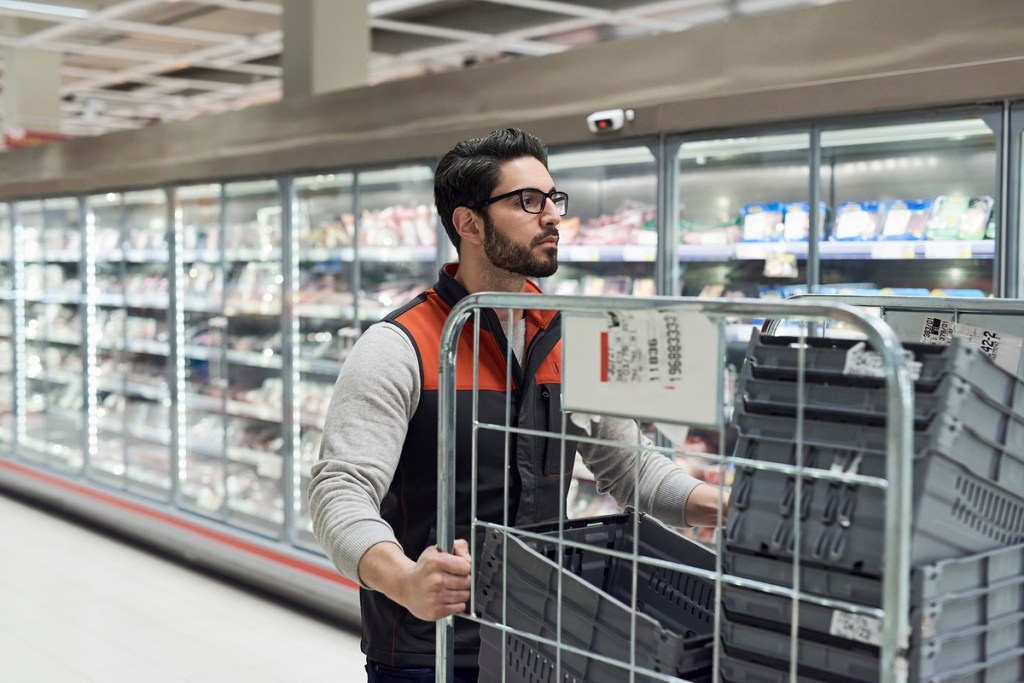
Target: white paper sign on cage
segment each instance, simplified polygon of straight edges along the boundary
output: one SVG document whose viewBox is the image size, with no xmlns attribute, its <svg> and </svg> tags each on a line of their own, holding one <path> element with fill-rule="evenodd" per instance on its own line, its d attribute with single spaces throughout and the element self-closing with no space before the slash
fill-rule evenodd
<svg viewBox="0 0 1024 683">
<path fill-rule="evenodd" d="M 720 325 L 696 308 L 610 311 L 603 315 L 568 312 L 564 313 L 563 352 L 563 390 L 565 407 L 570 410 L 603 414 L 631 416 L 692 425 L 718 426 L 721 422 L 724 350 Z"/>
</svg>

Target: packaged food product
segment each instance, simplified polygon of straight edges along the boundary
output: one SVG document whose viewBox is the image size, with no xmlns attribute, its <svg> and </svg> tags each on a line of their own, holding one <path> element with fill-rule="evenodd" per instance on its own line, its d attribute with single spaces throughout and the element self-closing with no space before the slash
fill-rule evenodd
<svg viewBox="0 0 1024 683">
<path fill-rule="evenodd" d="M 882 209 L 884 216 L 880 239 L 887 240 L 920 240 L 925 239 L 929 219 L 934 201 L 930 199 L 921 199 L 917 200 L 897 200 L 884 203 Z"/>
<path fill-rule="evenodd" d="M 784 227 L 783 223 L 784 211 L 782 203 L 758 203 L 744 205 L 741 210 L 742 222 L 741 240 L 745 242 L 756 242 L 777 241 L 782 238 Z"/>
<path fill-rule="evenodd" d="M 831 239 L 838 241 L 868 241 L 877 239 L 880 225 L 880 207 L 878 201 L 865 201 L 863 202 L 844 202 L 837 206 L 835 224 Z"/>
</svg>

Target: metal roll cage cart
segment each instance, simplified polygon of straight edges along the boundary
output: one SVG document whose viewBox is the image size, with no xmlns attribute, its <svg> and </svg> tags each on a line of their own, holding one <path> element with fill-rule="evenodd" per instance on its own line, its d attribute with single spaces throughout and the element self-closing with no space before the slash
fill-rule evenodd
<svg viewBox="0 0 1024 683">
<path fill-rule="evenodd" d="M 625 552 L 603 549 L 598 552 L 629 561 L 633 576 L 627 618 L 628 656 L 616 660 L 597 648 L 579 648 L 563 642 L 563 591 L 570 580 L 557 571 L 553 639 L 508 626 L 504 618 L 509 590 L 503 593 L 500 622 L 480 616 L 476 590 L 466 614 L 456 616 L 496 628 L 502 635 L 501 680 L 505 680 L 505 636 L 514 636 L 525 642 L 555 650 L 550 681 L 561 681 L 561 663 L 571 656 L 618 668 L 614 680 L 681 680 L 677 671 L 640 664 L 637 604 L 636 570 L 643 565 L 670 569 L 714 583 L 712 608 L 720 604 L 723 584 L 755 589 L 790 599 L 792 605 L 789 644 L 789 677 L 796 682 L 798 600 L 871 618 L 881 624 L 878 680 L 884 683 L 904 682 L 908 677 L 907 649 L 910 643 L 909 603 L 911 519 L 913 383 L 901 342 L 893 329 L 879 318 L 852 305 L 820 301 L 778 301 L 732 299 L 588 297 L 484 293 L 468 296 L 452 310 L 441 336 L 438 457 L 437 542 L 441 548 L 453 548 L 455 528 L 456 349 L 465 324 L 472 321 L 473 349 L 473 474 L 475 483 L 478 434 L 482 429 L 505 432 L 506 460 L 510 435 L 519 434 L 560 438 L 565 463 L 566 418 L 562 416 L 562 433 L 534 432 L 508 426 L 508 404 L 505 425 L 480 422 L 477 412 L 480 312 L 490 308 L 511 320 L 512 309 L 560 311 L 564 322 L 563 359 L 567 363 L 580 352 L 568 330 L 605 325 L 616 316 L 701 321 L 717 332 L 717 345 L 712 336 L 683 340 L 682 351 L 685 356 L 703 346 L 710 346 L 719 385 L 716 396 L 706 396 L 715 418 L 697 423 L 685 416 L 655 418 L 660 422 L 725 429 L 723 392 L 726 327 L 729 320 L 777 319 L 807 323 L 840 322 L 858 331 L 878 354 L 879 376 L 884 378 L 885 419 L 884 440 L 884 477 L 820 470 L 806 475 L 835 483 L 881 488 L 885 507 L 881 602 L 880 608 L 800 592 L 800 525 L 793 523 L 796 540 L 792 564 L 792 588 L 734 576 L 723 571 L 721 551 L 707 570 L 658 558 L 638 557 L 637 518 L 633 516 L 633 543 Z M 729 465 L 796 476 L 796 509 L 800 511 L 804 472 L 802 451 L 804 343 L 797 345 L 799 379 L 795 463 L 791 465 L 727 456 L 722 436 L 717 454 L 691 454 L 718 467 L 722 475 Z M 508 518 L 508 470 L 506 465 L 504 524 L 494 524 L 477 519 L 476 484 L 471 492 L 471 554 L 478 565 L 477 532 L 497 532 L 505 539 L 537 539 L 537 534 L 510 525 Z M 454 618 L 437 622 L 436 681 L 452 681 L 454 665 Z M 558 555 L 580 545 L 565 534 L 565 499 L 561 497 L 559 520 L 547 542 L 557 543 Z M 713 680 L 719 680 L 721 616 L 713 608 L 712 672 Z M 621 409 L 603 414 L 651 421 L 651 415 L 631 415 L 629 400 L 622 400 Z M 563 394 L 567 394 L 573 377 L 567 366 L 563 375 Z M 575 442 L 609 446 L 587 436 L 572 438 Z M 505 554 L 498 580 L 504 581 L 509 571 Z M 668 457 L 676 453 L 675 448 L 654 446 Z M 566 398 L 565 411 L 579 410 Z M 638 448 L 638 444 L 610 444 L 616 446 Z M 474 587 L 479 569 L 474 565 Z"/>
</svg>

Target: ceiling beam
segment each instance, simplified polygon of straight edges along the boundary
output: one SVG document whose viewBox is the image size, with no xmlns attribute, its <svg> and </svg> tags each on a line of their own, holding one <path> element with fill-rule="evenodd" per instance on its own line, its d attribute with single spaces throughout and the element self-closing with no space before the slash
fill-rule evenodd
<svg viewBox="0 0 1024 683">
<path fill-rule="evenodd" d="M 496 49 L 533 56 L 549 55 L 564 51 L 566 46 L 527 40 L 510 39 L 504 34 L 493 34 L 398 21 L 376 18 L 370 20 L 370 25 L 378 29 L 468 43 L 472 45 L 489 45 Z"/>
</svg>

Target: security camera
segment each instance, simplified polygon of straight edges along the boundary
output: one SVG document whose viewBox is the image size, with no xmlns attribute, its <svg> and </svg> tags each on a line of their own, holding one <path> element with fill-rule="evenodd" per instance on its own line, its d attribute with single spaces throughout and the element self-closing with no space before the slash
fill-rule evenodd
<svg viewBox="0 0 1024 683">
<path fill-rule="evenodd" d="M 613 109 L 592 113 L 587 118 L 587 123 L 589 130 L 593 133 L 600 133 L 621 130 L 627 121 L 633 121 L 635 116 L 634 110 L 630 109 Z"/>
</svg>

